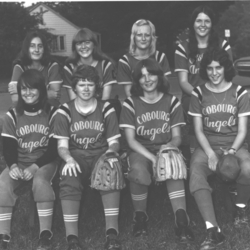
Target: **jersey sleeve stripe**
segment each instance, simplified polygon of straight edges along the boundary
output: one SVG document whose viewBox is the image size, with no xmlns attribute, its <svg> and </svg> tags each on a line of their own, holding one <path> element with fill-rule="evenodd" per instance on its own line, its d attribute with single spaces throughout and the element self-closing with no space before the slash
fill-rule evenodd
<svg viewBox="0 0 250 250">
<path fill-rule="evenodd" d="M 60 108 L 55 112 L 57 112 L 65 116 L 66 116 L 70 123 L 71 121 L 71 114 L 67 104 L 64 104 L 60 106 Z"/>
<path fill-rule="evenodd" d="M 176 69 L 173 71 L 178 72 L 188 72 L 188 70 L 184 69 Z"/>
<path fill-rule="evenodd" d="M 111 65 L 111 62 L 107 60 L 104 60 L 103 63 L 103 74 L 105 74 L 108 69 Z"/>
<path fill-rule="evenodd" d="M 189 111 L 188 110 L 188 114 L 192 116 L 202 117 L 202 115 L 197 113 L 193 113 Z"/>
<path fill-rule="evenodd" d="M 171 71 L 169 71 L 163 74 L 166 76 L 171 74 Z"/>
<path fill-rule="evenodd" d="M 162 62 L 163 59 L 165 54 L 161 52 L 157 51 L 156 52 L 156 60 L 158 63 Z"/>
<path fill-rule="evenodd" d="M 133 104 L 127 99 L 128 100 L 124 101 L 123 106 L 127 108 L 134 114 L 135 114 L 135 112 Z"/>
<path fill-rule="evenodd" d="M 55 116 L 57 109 L 56 107 L 51 107 L 51 110 L 49 116 L 49 125 L 51 121 L 54 116 Z"/>
<path fill-rule="evenodd" d="M 179 100 L 174 96 L 173 95 L 171 102 L 170 110 L 170 114 L 174 112 L 174 111 L 180 104 Z"/>
<path fill-rule="evenodd" d="M 131 69 L 129 63 L 129 61 L 126 55 L 125 55 L 118 61 L 128 66 L 129 68 L 130 69 Z"/>
<path fill-rule="evenodd" d="M 179 44 L 176 49 L 175 54 L 177 54 L 187 59 L 187 54 L 184 48 L 181 44 Z"/>
<path fill-rule="evenodd" d="M 70 68 L 69 69 L 69 65 L 65 65 L 64 68 L 71 76 L 72 74 L 72 72 Z"/>
<path fill-rule="evenodd" d="M 18 67 L 22 70 L 23 73 L 24 71 L 24 69 L 21 64 L 17 63 L 19 64 L 14 65 Z"/>
<path fill-rule="evenodd" d="M 128 81 L 124 82 L 118 82 L 119 85 L 132 85 L 132 82 L 131 81 Z"/>
<path fill-rule="evenodd" d="M 16 126 L 17 125 L 17 121 L 15 111 L 12 109 L 8 111 L 7 114 L 12 120 L 14 125 Z"/>
<path fill-rule="evenodd" d="M 242 113 L 238 114 L 238 117 L 250 116 L 250 112 L 245 112 L 247 113 Z"/>
<path fill-rule="evenodd" d="M 201 87 L 196 87 L 192 92 L 192 94 L 198 98 L 200 103 L 202 102 L 202 92 L 200 88 Z"/>
<path fill-rule="evenodd" d="M 15 136 L 4 133 L 1 133 L 1 136 L 5 137 L 9 137 L 14 139 L 18 141 L 18 140 Z"/>
<path fill-rule="evenodd" d="M 230 49 L 231 48 L 229 43 L 228 42 L 224 40 L 222 44 L 222 48 L 226 51 Z"/>
<path fill-rule="evenodd" d="M 54 134 L 53 137 L 57 139 L 69 139 L 69 137 L 59 136 Z"/>
<path fill-rule="evenodd" d="M 107 138 L 107 142 L 109 142 L 118 138 L 122 136 L 119 134 L 116 135 L 109 138 Z"/>
<path fill-rule="evenodd" d="M 57 65 L 57 62 L 51 62 L 48 68 L 48 72 L 50 72 L 50 71 L 53 67 Z"/>
<path fill-rule="evenodd" d="M 248 94 L 246 90 L 244 90 L 246 89 L 241 86 L 238 86 L 236 91 L 237 101 L 238 102 L 242 95 L 247 94 Z"/>
<path fill-rule="evenodd" d="M 130 128 L 135 130 L 135 126 L 130 125 L 126 124 L 120 124 L 119 127 L 122 128 Z"/>
<path fill-rule="evenodd" d="M 108 85 L 116 84 L 118 82 L 115 80 L 113 80 L 108 82 L 106 83 L 105 83 L 104 87 Z"/>
<path fill-rule="evenodd" d="M 115 112 L 115 110 L 112 106 L 110 109 L 105 111 L 104 116 L 105 119 L 110 113 Z"/>
<path fill-rule="evenodd" d="M 171 128 L 178 126 L 183 126 L 187 124 L 184 122 L 180 122 L 182 123 L 178 123 L 171 126 Z"/>
<path fill-rule="evenodd" d="M 111 112 L 115 112 L 115 111 L 111 103 L 107 102 L 104 103 L 106 104 L 104 104 L 102 112 L 103 112 L 103 117 L 106 118 Z"/>
</svg>

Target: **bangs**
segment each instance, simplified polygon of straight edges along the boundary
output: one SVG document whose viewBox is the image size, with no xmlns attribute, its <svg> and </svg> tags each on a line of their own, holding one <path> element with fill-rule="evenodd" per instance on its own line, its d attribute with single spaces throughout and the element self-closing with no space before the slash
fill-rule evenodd
<svg viewBox="0 0 250 250">
<path fill-rule="evenodd" d="M 74 42 L 77 43 L 79 43 L 87 41 L 91 41 L 95 43 L 96 43 L 96 39 L 95 35 L 91 32 L 86 30 L 80 30 L 76 35 L 74 38 Z"/>
</svg>

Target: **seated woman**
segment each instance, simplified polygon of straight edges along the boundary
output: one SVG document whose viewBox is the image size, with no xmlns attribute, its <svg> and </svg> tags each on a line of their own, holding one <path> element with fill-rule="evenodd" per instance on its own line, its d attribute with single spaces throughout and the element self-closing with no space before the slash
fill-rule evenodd
<svg viewBox="0 0 250 250">
<path fill-rule="evenodd" d="M 156 155 L 162 145 L 167 145 L 177 147 L 181 144 L 181 136 L 180 127 L 185 124 L 181 105 L 177 98 L 167 93 L 164 74 L 160 66 L 154 59 L 148 58 L 139 62 L 136 67 L 133 74 L 134 83 L 131 89 L 132 96 L 128 98 L 124 101 L 123 107 L 120 119 L 120 128 L 124 129 L 127 141 L 130 148 L 129 157 L 129 168 L 128 177 L 133 205 L 135 210 L 134 215 L 133 235 L 136 237 L 142 235 L 147 235 L 147 223 L 148 219 L 147 210 L 147 204 L 148 188 L 152 181 L 152 168 L 156 163 Z M 189 227 L 189 218 L 186 212 L 185 192 L 184 181 L 180 179 L 177 180 L 169 179 L 166 182 L 169 196 L 175 217 L 175 233 L 178 240 L 185 242 L 195 239 Z"/>
<path fill-rule="evenodd" d="M 60 156 L 64 161 L 60 169 L 60 174 L 61 178 L 60 185 L 60 195 L 66 231 L 68 246 L 68 250 L 78 249 L 82 249 L 78 239 L 78 217 L 83 186 L 87 183 L 97 159 L 103 159 L 108 152 L 118 152 L 119 148 L 118 138 L 120 137 L 119 128 L 116 114 L 112 105 L 107 101 L 102 101 L 95 98 L 100 89 L 98 73 L 94 67 L 86 65 L 79 65 L 76 69 L 72 77 L 72 90 L 74 90 L 76 97 L 75 99 L 62 105 L 58 110 L 55 118 L 54 135 L 58 140 L 58 151 Z M 100 191 L 104 208 L 106 224 L 106 235 L 107 239 L 104 248 L 111 250 L 121 249 L 121 246 L 117 238 L 118 234 L 118 222 L 120 195 L 120 190 L 112 191 Z"/>
<path fill-rule="evenodd" d="M 33 179 L 32 189 L 35 202 L 37 203 L 37 207 L 40 225 L 40 237 L 37 249 L 49 249 L 53 235 L 51 231 L 53 208 L 55 197 L 54 191 L 51 186 L 51 182 L 56 172 L 57 168 L 56 160 L 57 154 L 57 141 L 51 137 L 52 132 L 51 118 L 53 114 L 50 106 L 47 102 L 47 92 L 45 84 L 45 80 L 41 72 L 34 69 L 30 69 L 25 71 L 19 78 L 17 86 L 18 99 L 17 106 L 9 111 L 4 118 L 2 134 L 3 142 L 3 153 L 7 166 L 0 176 L 0 231 L 3 247 L 6 247 L 11 238 L 10 233 L 12 211 L 18 196 L 13 192 L 23 185 Z"/>
<path fill-rule="evenodd" d="M 223 154 L 235 154 L 239 161 L 241 172 L 236 180 L 237 184 L 237 190 L 235 224 L 239 225 L 247 222 L 246 211 L 248 201 L 250 197 L 250 156 L 245 143 L 245 139 L 247 132 L 247 123 L 250 112 L 248 93 L 242 86 L 234 85 L 231 81 L 235 74 L 234 68 L 227 52 L 222 49 L 211 49 L 205 53 L 201 62 L 200 75 L 206 82 L 204 85 L 194 88 L 191 99 L 189 113 L 193 118 L 195 133 L 200 146 L 195 151 L 191 159 L 190 190 L 194 197 L 206 225 L 207 230 L 207 234 L 206 238 L 202 244 L 200 250 L 213 249 L 224 241 L 225 237 L 222 233 L 218 225 L 215 214 L 211 194 L 212 190 L 207 181 L 207 177 L 215 173 L 216 171 L 218 160 Z"/>
</svg>

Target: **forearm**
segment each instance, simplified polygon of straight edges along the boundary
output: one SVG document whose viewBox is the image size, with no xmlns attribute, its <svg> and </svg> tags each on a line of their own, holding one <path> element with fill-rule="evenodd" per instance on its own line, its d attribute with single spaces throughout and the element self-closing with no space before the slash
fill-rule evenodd
<svg viewBox="0 0 250 250">
<path fill-rule="evenodd" d="M 128 84 L 125 84 L 124 87 L 125 92 L 126 96 L 126 97 L 130 97 L 131 96 L 131 92 L 130 92 L 132 85 Z"/>
<path fill-rule="evenodd" d="M 112 87 L 112 85 L 107 85 L 109 86 L 105 86 L 103 89 L 102 98 L 102 100 L 108 100 L 110 98 Z"/>
<path fill-rule="evenodd" d="M 171 141 L 169 143 L 174 146 L 177 147 L 179 147 L 180 146 L 182 141 L 181 136 L 174 136 L 176 137 L 172 137 Z"/>
<path fill-rule="evenodd" d="M 193 86 L 188 82 L 180 82 L 180 86 L 183 92 L 191 96 L 191 94 L 193 90 Z"/>
<path fill-rule="evenodd" d="M 213 152 L 213 150 L 210 145 L 210 144 L 207 139 L 204 133 L 202 132 L 204 131 L 195 131 L 196 137 L 200 145 L 206 154 L 207 156 Z"/>
<path fill-rule="evenodd" d="M 61 158 L 66 162 L 70 159 L 73 158 L 70 153 L 69 149 L 65 147 L 58 147 L 58 153 Z"/>
<path fill-rule="evenodd" d="M 118 141 L 114 141 L 114 142 L 109 143 L 109 147 L 107 151 L 105 152 L 117 152 L 118 153 L 120 149 L 120 146 Z"/>
<path fill-rule="evenodd" d="M 242 145 L 243 144 L 246 137 L 246 131 L 239 131 L 231 147 L 232 149 L 233 147 L 236 151 L 239 150 Z"/>
<path fill-rule="evenodd" d="M 72 100 L 76 98 L 76 96 L 74 92 L 71 88 L 67 88 L 67 92 L 70 100 Z"/>
</svg>

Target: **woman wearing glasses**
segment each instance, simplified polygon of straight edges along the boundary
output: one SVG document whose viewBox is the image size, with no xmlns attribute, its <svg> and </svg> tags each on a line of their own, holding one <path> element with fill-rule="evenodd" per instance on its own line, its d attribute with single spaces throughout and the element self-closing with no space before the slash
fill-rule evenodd
<svg viewBox="0 0 250 250">
<path fill-rule="evenodd" d="M 165 77 L 171 73 L 166 55 L 163 53 L 156 50 L 156 44 L 157 38 L 155 32 L 155 26 L 149 20 L 141 19 L 133 24 L 131 33 L 130 40 L 129 52 L 124 55 L 119 61 L 118 66 L 117 80 L 119 84 L 123 85 L 127 98 L 131 95 L 130 91 L 133 83 L 132 73 L 137 63 L 142 60 L 149 58 L 153 58 L 159 63 L 163 70 Z"/>
</svg>

